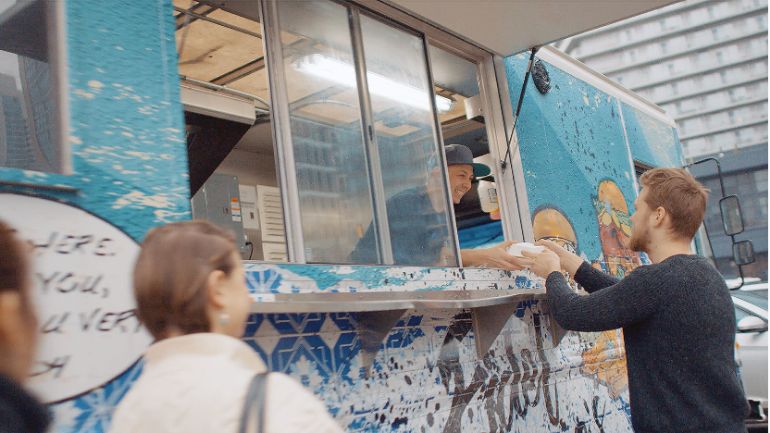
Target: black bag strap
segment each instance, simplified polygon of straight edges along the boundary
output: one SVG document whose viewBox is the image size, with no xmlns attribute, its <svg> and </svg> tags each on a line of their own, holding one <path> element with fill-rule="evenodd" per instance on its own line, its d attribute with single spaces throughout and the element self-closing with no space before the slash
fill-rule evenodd
<svg viewBox="0 0 770 433">
<path fill-rule="evenodd" d="M 265 424 L 264 420 L 266 392 L 267 372 L 256 373 L 248 386 L 245 398 L 238 431 L 240 433 L 263 433 Z M 256 430 L 250 430 L 251 420 L 254 415 L 256 415 Z"/>
</svg>

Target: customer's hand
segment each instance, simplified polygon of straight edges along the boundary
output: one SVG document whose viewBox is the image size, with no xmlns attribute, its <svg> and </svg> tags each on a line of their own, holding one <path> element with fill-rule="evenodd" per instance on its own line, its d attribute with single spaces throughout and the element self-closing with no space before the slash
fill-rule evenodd
<svg viewBox="0 0 770 433">
<path fill-rule="evenodd" d="M 583 259 L 553 241 L 543 239 L 536 242 L 536 245 L 544 246 L 549 250 L 555 253 L 559 257 L 562 268 L 570 274 L 573 279 L 575 274 L 584 261 Z"/>
<path fill-rule="evenodd" d="M 533 253 L 526 251 L 521 252 L 524 256 L 533 260 L 533 264 L 530 268 L 531 271 L 540 277 L 545 278 L 553 272 L 557 272 L 561 270 L 561 265 L 559 256 L 547 247 L 542 253 Z"/>
<path fill-rule="evenodd" d="M 532 266 L 533 262 L 531 258 L 519 257 L 513 256 L 507 252 L 507 248 L 518 241 L 505 241 L 493 247 L 482 249 L 465 249 L 461 250 L 461 254 L 463 266 L 468 267 L 480 267 L 497 268 L 511 271 L 527 269 Z"/>
</svg>

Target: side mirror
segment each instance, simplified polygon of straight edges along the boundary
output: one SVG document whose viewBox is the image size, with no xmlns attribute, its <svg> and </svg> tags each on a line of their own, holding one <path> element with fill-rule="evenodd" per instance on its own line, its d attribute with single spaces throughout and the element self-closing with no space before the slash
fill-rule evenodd
<svg viewBox="0 0 770 433">
<path fill-rule="evenodd" d="M 733 243 L 733 258 L 737 266 L 742 266 L 747 265 L 755 262 L 755 257 L 753 245 L 752 241 L 748 240 L 744 240 Z"/>
<path fill-rule="evenodd" d="M 766 332 L 768 329 L 768 325 L 765 321 L 758 317 L 754 316 L 746 316 L 737 323 L 737 329 L 739 333 L 760 332 Z"/>
<path fill-rule="evenodd" d="M 735 235 L 744 232 L 744 227 L 739 200 L 738 196 L 734 195 L 729 195 L 720 199 L 719 203 L 724 231 L 729 236 Z"/>
</svg>

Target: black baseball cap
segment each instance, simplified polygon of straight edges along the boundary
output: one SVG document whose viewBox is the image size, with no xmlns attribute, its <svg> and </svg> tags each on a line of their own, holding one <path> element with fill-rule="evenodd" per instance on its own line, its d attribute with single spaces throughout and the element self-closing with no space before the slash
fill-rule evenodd
<svg viewBox="0 0 770 433">
<path fill-rule="evenodd" d="M 487 165 L 474 162 L 472 151 L 466 146 L 459 144 L 448 144 L 444 148 L 446 162 L 448 166 L 455 165 L 471 165 L 473 168 L 473 175 L 477 178 L 481 178 L 490 175 L 491 170 Z"/>
</svg>

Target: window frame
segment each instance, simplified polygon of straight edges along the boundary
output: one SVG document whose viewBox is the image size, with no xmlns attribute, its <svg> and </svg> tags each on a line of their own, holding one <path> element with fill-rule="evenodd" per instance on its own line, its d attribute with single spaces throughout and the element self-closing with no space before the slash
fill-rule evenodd
<svg viewBox="0 0 770 433">
<path fill-rule="evenodd" d="M 44 0 L 38 0 L 47 3 L 45 20 L 48 28 L 48 36 L 46 42 L 49 59 L 50 86 L 54 104 L 54 120 L 56 131 L 53 136 L 54 144 L 59 150 L 59 158 L 58 165 L 51 171 L 46 171 L 43 173 L 67 176 L 73 175 L 73 156 L 72 147 L 73 141 L 70 137 L 70 105 L 69 78 L 67 64 L 67 33 L 66 8 L 67 0 L 62 0 L 51 2 Z M 43 186 L 33 183 L 23 183 L 23 185 L 35 188 L 72 190 L 68 187 L 58 186 Z M 0 164 L 0 171 L 25 169 Z M 18 3 L 9 7 L 5 12 L 21 4 L 27 4 L 23 7 L 30 7 L 31 3 Z M 0 179 L 0 184 L 8 184 Z M 11 184 L 19 185 L 18 181 Z"/>
<path fill-rule="evenodd" d="M 430 25 L 394 7 L 375 0 L 345 1 L 329 0 L 347 8 L 354 51 L 366 145 L 369 152 L 377 149 L 370 130 L 373 126 L 365 78 L 365 59 L 361 59 L 361 31 L 359 19 L 361 13 L 396 28 L 416 35 L 422 39 L 430 90 L 434 89 L 433 72 L 428 49 L 432 45 L 445 49 L 476 64 L 479 82 L 480 95 L 486 115 L 490 152 L 499 161 L 505 152 L 506 136 L 511 123 L 504 120 L 512 118 L 512 108 L 509 100 L 502 58 L 467 42 L 447 32 Z M 298 185 L 295 170 L 288 100 L 285 89 L 282 50 L 278 22 L 277 0 L 260 0 L 260 9 L 264 48 L 273 116 L 273 135 L 277 169 L 283 204 L 288 258 L 290 263 L 307 263 L 302 230 Z M 523 169 L 517 150 L 514 155 L 513 174 L 504 173 L 496 183 L 499 191 L 502 224 L 505 239 L 527 240 L 532 238 L 531 222 L 521 214 L 528 215 Z M 457 255 L 457 265 L 463 267 L 443 147 L 443 137 L 434 98 L 431 98 L 433 127 L 445 184 L 444 194 L 448 205 L 450 231 Z M 384 194 L 374 189 L 374 223 L 382 241 L 380 248 L 383 265 L 393 265 L 393 253 L 390 247 Z M 377 175 L 377 162 L 370 160 L 367 169 L 371 181 L 382 183 L 382 177 Z M 493 172 L 498 180 L 498 167 L 491 167 Z M 516 199 L 506 200 L 502 198 L 510 195 Z"/>
</svg>

